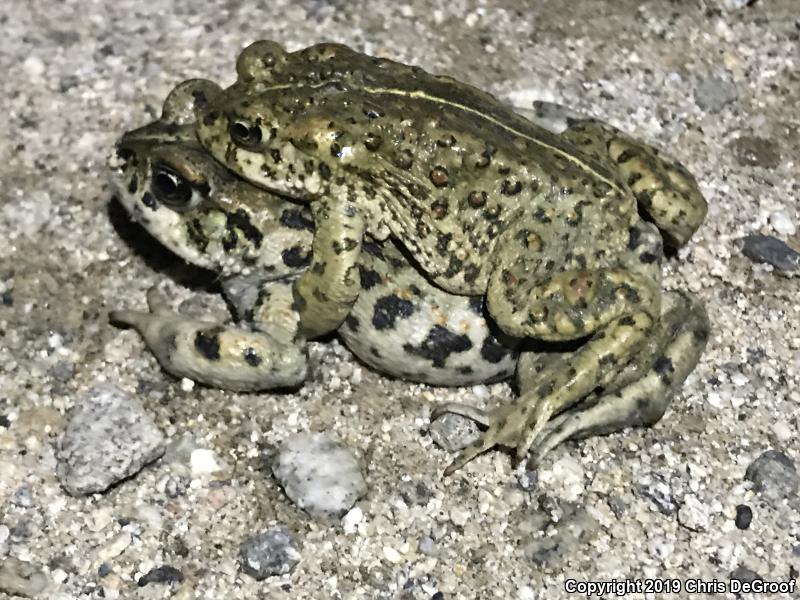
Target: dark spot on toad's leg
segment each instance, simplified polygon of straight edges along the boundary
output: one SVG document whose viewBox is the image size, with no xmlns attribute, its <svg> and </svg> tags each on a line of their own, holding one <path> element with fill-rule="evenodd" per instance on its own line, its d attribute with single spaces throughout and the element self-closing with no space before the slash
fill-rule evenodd
<svg viewBox="0 0 800 600">
<path fill-rule="evenodd" d="M 212 329 L 197 332 L 194 342 L 196 350 L 205 358 L 209 360 L 215 361 L 220 359 L 220 347 L 219 338 L 220 328 L 210 328 Z"/>
<path fill-rule="evenodd" d="M 244 359 L 250 366 L 257 367 L 262 363 L 262 359 L 260 355 L 252 348 L 249 347 L 244 350 L 243 355 Z"/>
<path fill-rule="evenodd" d="M 494 364 L 498 363 L 514 351 L 502 345 L 492 336 L 487 336 L 482 344 L 480 352 L 482 358 L 488 362 Z"/>
<path fill-rule="evenodd" d="M 457 334 L 444 327 L 437 325 L 432 327 L 425 339 L 416 347 L 408 343 L 403 346 L 403 349 L 410 354 L 416 355 L 426 359 L 431 360 L 434 367 L 444 367 L 450 354 L 464 352 L 468 351 L 474 346 L 468 336 L 461 334 Z"/>
<path fill-rule="evenodd" d="M 374 327 L 379 330 L 384 330 L 393 328 L 397 319 L 404 319 L 410 317 L 414 311 L 413 303 L 393 295 L 389 295 L 380 298 L 375 302 L 372 322 Z"/>
<path fill-rule="evenodd" d="M 283 261 L 286 266 L 292 268 L 300 268 L 308 266 L 311 261 L 311 255 L 299 246 L 294 246 L 283 251 L 281 255 Z"/>
<path fill-rule="evenodd" d="M 357 333 L 360 325 L 359 319 L 351 314 L 345 318 L 344 324 L 352 333 Z"/>
<path fill-rule="evenodd" d="M 661 356 L 656 359 L 653 365 L 654 370 L 662 381 L 668 384 L 670 380 L 670 376 L 675 370 L 671 359 L 665 356 Z"/>
<path fill-rule="evenodd" d="M 368 290 L 381 282 L 381 277 L 379 273 L 360 264 L 358 266 L 361 286 L 363 290 Z"/>
</svg>

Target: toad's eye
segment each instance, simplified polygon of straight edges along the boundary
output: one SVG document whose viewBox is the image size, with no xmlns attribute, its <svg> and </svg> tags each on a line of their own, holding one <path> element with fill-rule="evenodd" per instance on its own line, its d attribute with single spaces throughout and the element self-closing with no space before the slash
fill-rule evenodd
<svg viewBox="0 0 800 600">
<path fill-rule="evenodd" d="M 233 141 L 236 145 L 246 149 L 250 149 L 257 148 L 260 144 L 262 140 L 262 134 L 261 129 L 256 123 L 241 119 L 232 122 L 229 128 L 229 133 Z"/>
<path fill-rule="evenodd" d="M 161 164 L 156 164 L 153 170 L 151 189 L 156 198 L 165 205 L 175 209 L 183 209 L 190 208 L 194 194 L 192 184 L 175 170 L 167 165 Z"/>
</svg>

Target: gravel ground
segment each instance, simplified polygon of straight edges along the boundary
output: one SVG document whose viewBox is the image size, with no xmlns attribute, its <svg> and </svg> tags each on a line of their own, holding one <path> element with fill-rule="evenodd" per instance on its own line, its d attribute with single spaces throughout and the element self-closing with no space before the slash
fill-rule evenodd
<svg viewBox="0 0 800 600">
<path fill-rule="evenodd" d="M 743 255 L 739 239 L 751 234 L 772 235 L 789 244 L 757 246 L 786 254 L 800 247 L 800 51 L 800 9 L 796 0 L 648 2 L 602 0 L 556 10 L 557 3 L 459 0 L 438 8 L 420 1 L 401 6 L 389 1 L 277 0 L 260 6 L 237 0 L 216 7 L 183 0 L 166 13 L 161 3 L 111 0 L 53 2 L 12 0 L 0 9 L 0 109 L 0 240 L 0 595 L 49 598 L 258 598 L 549 599 L 586 597 L 565 590 L 565 582 L 661 579 L 727 581 L 731 576 L 789 582 L 800 570 L 800 498 L 798 494 L 800 383 L 799 280 Z M 447 479 L 440 474 L 452 455 L 434 445 L 428 430 L 430 408 L 438 401 L 486 402 L 492 394 L 510 394 L 505 384 L 452 391 L 388 380 L 359 365 L 337 341 L 312 345 L 313 377 L 293 394 L 234 394 L 178 382 L 162 372 L 135 333 L 110 327 L 106 313 L 119 306 L 143 307 L 148 286 L 169 279 L 176 306 L 217 311 L 224 308 L 181 263 L 153 244 L 111 204 L 106 158 L 119 133 L 154 118 L 166 93 L 181 79 L 202 76 L 230 84 L 238 50 L 259 37 L 274 39 L 293 49 L 328 39 L 464 79 L 523 106 L 534 98 L 554 100 L 601 117 L 672 152 L 696 175 L 711 207 L 700 233 L 667 266 L 666 286 L 687 288 L 705 300 L 714 328 L 708 351 L 658 426 L 564 445 L 536 473 L 516 474 L 506 453 L 490 452 Z M 304 432 L 321 432 L 331 447 L 354 454 L 361 469 L 353 488 L 365 493 L 345 515 L 308 512 L 285 494 L 271 470 L 283 443 Z M 80 468 L 119 474 L 115 480 L 67 481 L 63 461 L 82 454 Z M 123 405 L 124 428 L 117 419 L 91 415 Z M 756 598 L 755 594 L 718 593 L 713 598 Z M 789 255 L 766 260 L 800 267 Z M 685 588 L 667 598 L 698 597 Z"/>
</svg>

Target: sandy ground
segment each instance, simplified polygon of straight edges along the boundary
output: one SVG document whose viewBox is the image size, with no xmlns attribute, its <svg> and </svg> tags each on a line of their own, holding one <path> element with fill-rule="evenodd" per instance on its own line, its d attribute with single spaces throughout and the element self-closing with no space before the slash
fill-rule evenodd
<svg viewBox="0 0 800 600">
<path fill-rule="evenodd" d="M 683 584 L 679 593 L 646 597 L 703 598 L 686 590 L 690 580 L 727 582 L 731 572 L 787 582 L 800 570 L 800 501 L 796 492 L 767 498 L 744 480 L 745 468 L 769 448 L 799 461 L 800 345 L 798 283 L 742 256 L 735 240 L 757 231 L 800 245 L 794 226 L 800 224 L 800 8 L 795 0 L 764 0 L 737 8 L 735 2 L 586 1 L 556 10 L 551 2 L 488 2 L 412 3 L 303 0 L 257 4 L 236 0 L 216 5 L 181 1 L 165 12 L 161 3 L 111 0 L 53 2 L 12 0 L 0 9 L 0 110 L 0 293 L 0 597 L 38 581 L 47 585 L 41 598 L 340 598 L 367 599 L 579 598 L 565 589 L 565 581 L 676 579 Z M 690 289 L 705 301 L 714 327 L 708 350 L 663 420 L 656 427 L 563 445 L 548 458 L 536 477 L 519 480 L 506 453 L 492 451 L 447 479 L 440 474 L 452 455 L 434 446 L 427 432 L 430 409 L 438 400 L 484 402 L 489 393 L 509 393 L 507 388 L 447 390 L 388 380 L 359 365 L 338 342 L 313 345 L 314 376 L 295 394 L 236 394 L 182 384 L 161 371 L 135 334 L 110 327 L 106 313 L 117 306 L 143 307 L 148 286 L 172 278 L 176 306 L 202 292 L 185 283 L 182 264 L 149 241 L 111 206 L 106 157 L 120 133 L 154 118 L 166 93 L 181 79 L 203 76 L 230 84 L 237 51 L 259 37 L 277 40 L 294 50 L 327 39 L 461 78 L 521 105 L 536 97 L 561 102 L 597 116 L 670 151 L 695 174 L 710 205 L 709 218 L 689 246 L 667 264 L 666 285 Z M 66 495 L 55 476 L 56 447 L 71 408 L 94 385 L 110 381 L 141 401 L 172 445 L 166 456 L 106 493 L 79 498 Z M 301 431 L 326 431 L 357 454 L 370 490 L 345 521 L 313 518 L 292 504 L 270 474 L 269 459 L 281 441 Z M 239 546 L 249 535 L 274 524 L 289 528 L 302 558 L 291 574 L 259 581 L 239 571 Z M 210 476 L 189 471 L 178 442 L 213 451 L 224 469 Z M 142 575 L 168 564 L 184 581 L 141 584 Z M 743 530 L 734 524 L 738 504 L 750 507 L 753 521 Z M 181 494 L 168 493 L 177 472 L 188 484 Z M 9 583 L 21 569 L 30 572 L 20 588 Z M 737 598 L 732 592 L 707 597 Z"/>
</svg>

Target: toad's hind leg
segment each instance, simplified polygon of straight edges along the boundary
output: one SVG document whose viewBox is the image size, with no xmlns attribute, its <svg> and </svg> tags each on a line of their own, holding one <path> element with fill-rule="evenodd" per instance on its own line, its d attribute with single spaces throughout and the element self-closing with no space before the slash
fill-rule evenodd
<svg viewBox="0 0 800 600">
<path fill-rule="evenodd" d="M 631 189 L 642 212 L 657 225 L 669 246 L 678 247 L 684 245 L 701 224 L 707 212 L 707 204 L 698 187 L 695 179 L 679 162 L 662 153 L 654 147 L 636 140 L 614 127 L 597 119 L 585 117 L 561 105 L 544 102 L 535 102 L 532 109 L 515 108 L 516 112 L 543 127 L 559 134 L 584 152 L 604 163 L 617 169 L 621 178 Z"/>
<path fill-rule="evenodd" d="M 636 361 L 628 366 L 609 387 L 553 418 L 533 445 L 529 455 L 529 465 L 534 468 L 546 454 L 567 439 L 612 433 L 628 427 L 653 425 L 662 417 L 672 397 L 699 361 L 709 335 L 709 322 L 702 304 L 684 293 L 670 292 L 663 297 L 661 318 L 654 333 L 639 352 Z M 521 357 L 518 372 L 518 385 L 523 392 L 536 386 L 539 378 L 535 355 Z"/>
<path fill-rule="evenodd" d="M 539 372 L 536 383 L 515 400 L 485 415 L 457 404 L 440 406 L 433 416 L 449 412 L 460 414 L 491 424 L 475 444 L 464 449 L 445 472 L 451 473 L 476 456 L 496 445 L 515 446 L 518 459 L 524 458 L 532 444 L 544 430 L 550 417 L 580 401 L 599 387 L 608 387 L 644 345 L 654 328 L 659 310 L 656 284 L 647 278 L 628 271 L 609 269 L 587 272 L 572 271 L 557 273 L 540 283 L 526 286 L 517 275 L 525 273 L 525 263 L 518 263 L 509 269 L 497 268 L 490 281 L 487 297 L 490 312 L 500 327 L 510 335 L 556 341 L 592 336 L 577 351 L 547 363 Z"/>
</svg>

